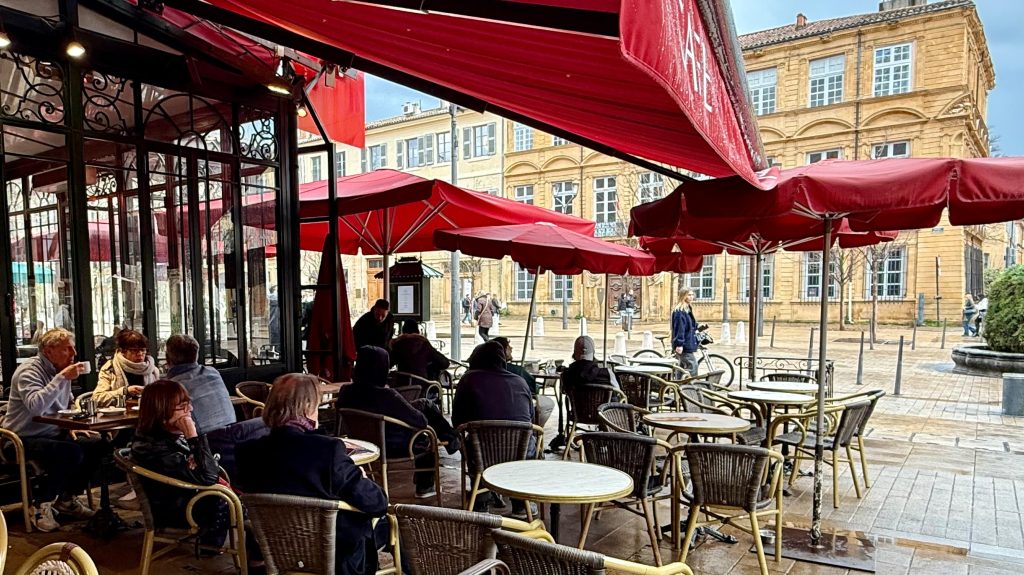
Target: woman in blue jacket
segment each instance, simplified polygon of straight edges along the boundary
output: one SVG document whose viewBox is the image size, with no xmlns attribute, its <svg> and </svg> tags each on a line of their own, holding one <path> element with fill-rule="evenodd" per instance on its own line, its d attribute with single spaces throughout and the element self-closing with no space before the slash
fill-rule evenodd
<svg viewBox="0 0 1024 575">
<path fill-rule="evenodd" d="M 697 361 L 695 355 L 698 345 L 696 336 L 697 322 L 693 314 L 691 303 L 695 295 L 694 290 L 687 289 L 683 292 L 681 301 L 674 309 L 671 315 L 671 330 L 673 351 L 679 360 L 681 366 L 693 375 L 697 374 Z"/>
</svg>

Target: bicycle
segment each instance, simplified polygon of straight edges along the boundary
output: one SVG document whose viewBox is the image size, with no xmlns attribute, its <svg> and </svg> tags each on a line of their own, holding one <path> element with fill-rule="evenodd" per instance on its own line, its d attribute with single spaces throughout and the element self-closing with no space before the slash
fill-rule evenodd
<svg viewBox="0 0 1024 575">
<path fill-rule="evenodd" d="M 707 373 L 718 371 L 724 371 L 720 384 L 727 387 L 733 382 L 735 375 L 735 369 L 731 362 L 723 355 L 708 352 L 707 346 L 714 343 L 713 338 L 707 332 L 708 324 L 700 324 L 697 329 L 698 350 L 694 353 L 697 357 L 698 374 L 702 372 Z M 632 357 L 667 357 L 671 352 L 668 341 L 671 337 L 666 335 L 654 336 L 662 344 L 662 352 L 652 349 L 642 349 L 634 353 Z"/>
</svg>

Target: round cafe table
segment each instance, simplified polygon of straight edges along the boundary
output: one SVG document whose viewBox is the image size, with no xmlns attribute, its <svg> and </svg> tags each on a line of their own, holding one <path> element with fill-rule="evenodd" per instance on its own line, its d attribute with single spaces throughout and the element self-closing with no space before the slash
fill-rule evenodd
<svg viewBox="0 0 1024 575">
<path fill-rule="evenodd" d="M 630 476 L 616 469 L 595 464 L 557 460 L 524 460 L 503 463 L 489 467 L 482 474 L 482 482 L 494 492 L 527 501 L 551 504 L 550 532 L 554 540 L 558 542 L 560 509 L 560 504 L 579 504 L 584 505 L 614 500 L 629 494 L 633 489 L 633 482 Z"/>
<path fill-rule="evenodd" d="M 818 391 L 818 385 L 814 383 L 781 381 L 753 381 L 747 383 L 747 387 L 751 390 L 760 391 L 777 392 L 803 394 L 816 394 Z"/>
<path fill-rule="evenodd" d="M 673 367 L 668 365 L 661 365 L 643 364 L 645 365 L 615 366 L 613 370 L 617 373 L 639 373 L 653 375 L 669 375 L 673 373 Z"/>
<path fill-rule="evenodd" d="M 626 359 L 630 364 L 637 365 L 653 365 L 674 367 L 680 365 L 677 359 L 669 357 L 632 357 Z"/>
<path fill-rule="evenodd" d="M 348 454 L 355 464 L 355 465 L 360 466 L 371 463 L 380 458 L 380 450 L 378 446 L 373 443 L 368 441 L 350 438 L 343 438 L 342 440 L 346 446 Z"/>
<path fill-rule="evenodd" d="M 790 407 L 807 405 L 816 401 L 815 396 L 804 394 L 769 391 L 744 390 L 728 392 L 728 397 L 760 405 L 765 422 L 766 435 L 764 447 L 770 447 L 772 438 L 768 434 L 771 428 L 771 415 L 776 407 L 782 407 L 787 409 Z"/>
</svg>

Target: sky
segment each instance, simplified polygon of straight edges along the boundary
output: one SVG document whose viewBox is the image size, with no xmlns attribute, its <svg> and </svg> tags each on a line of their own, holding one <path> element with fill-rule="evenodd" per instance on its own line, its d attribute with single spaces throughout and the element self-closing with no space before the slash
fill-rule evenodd
<svg viewBox="0 0 1024 575">
<path fill-rule="evenodd" d="M 1024 0 L 974 0 L 984 28 L 996 74 L 996 86 L 989 97 L 987 122 L 991 136 L 998 139 L 997 146 L 1002 155 L 1024 155 L 1024 115 L 1014 103 L 1024 97 L 1024 36 L 1019 27 L 1024 20 Z M 877 11 L 879 0 L 843 0 L 839 2 L 824 2 L 820 0 L 730 0 L 737 33 L 742 34 L 794 23 L 797 12 L 802 13 L 811 21 Z M 420 102 L 424 110 L 438 105 L 438 99 L 375 77 L 367 76 L 366 95 L 366 117 L 368 122 L 401 114 L 401 105 L 406 102 Z"/>
</svg>

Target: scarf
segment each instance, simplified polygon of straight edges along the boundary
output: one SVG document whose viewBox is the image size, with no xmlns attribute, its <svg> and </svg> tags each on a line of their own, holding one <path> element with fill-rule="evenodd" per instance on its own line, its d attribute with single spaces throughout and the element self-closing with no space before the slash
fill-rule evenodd
<svg viewBox="0 0 1024 575">
<path fill-rule="evenodd" d="M 111 363 L 114 371 L 115 375 L 117 381 L 127 382 L 126 373 L 143 376 L 143 378 L 156 372 L 153 358 L 147 354 L 145 361 L 141 362 L 132 362 L 128 360 L 118 350 L 115 354 Z"/>
<path fill-rule="evenodd" d="M 316 430 L 317 424 L 311 419 L 305 416 L 301 416 L 291 419 L 284 423 L 285 426 L 289 426 L 308 433 Z"/>
</svg>

